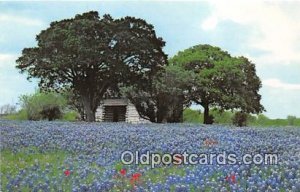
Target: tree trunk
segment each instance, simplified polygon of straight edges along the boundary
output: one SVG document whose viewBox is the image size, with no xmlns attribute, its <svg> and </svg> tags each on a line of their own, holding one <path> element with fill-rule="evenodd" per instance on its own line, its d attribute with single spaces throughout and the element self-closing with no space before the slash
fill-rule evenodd
<svg viewBox="0 0 300 192">
<path fill-rule="evenodd" d="M 95 120 L 95 112 L 92 107 L 91 104 L 92 106 L 90 99 L 89 101 L 88 97 L 84 97 L 83 100 L 83 104 L 85 116 L 85 120 L 88 122 L 94 122 Z"/>
<path fill-rule="evenodd" d="M 210 122 L 209 109 L 209 105 L 207 104 L 205 104 L 203 105 L 204 109 L 204 122 L 202 123 L 207 124 L 212 124 L 211 120 Z"/>
<path fill-rule="evenodd" d="M 179 96 L 178 97 L 175 102 L 176 102 L 176 106 L 175 107 L 173 117 L 174 115 L 173 122 L 179 123 L 177 122 L 183 122 L 183 115 L 184 107 L 183 103 L 184 97 L 183 95 Z"/>
<path fill-rule="evenodd" d="M 164 114 L 162 110 L 163 109 L 158 108 L 156 114 L 156 118 L 155 123 L 163 123 L 164 119 Z"/>
<path fill-rule="evenodd" d="M 158 95 L 157 102 L 157 123 L 166 123 L 169 115 L 169 110 L 168 95 L 164 94 L 166 93 L 161 93 Z"/>
<path fill-rule="evenodd" d="M 85 108 L 86 114 L 86 121 L 89 122 L 95 122 L 95 112 L 92 111 L 90 107 L 89 108 Z"/>
</svg>

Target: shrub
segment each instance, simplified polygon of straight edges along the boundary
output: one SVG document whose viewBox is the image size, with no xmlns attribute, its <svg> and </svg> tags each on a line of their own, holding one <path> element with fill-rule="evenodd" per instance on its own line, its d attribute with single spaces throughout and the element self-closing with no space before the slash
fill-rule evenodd
<svg viewBox="0 0 300 192">
<path fill-rule="evenodd" d="M 61 118 L 62 117 L 62 113 L 59 107 L 60 106 L 45 106 L 40 113 L 43 120 L 44 119 L 48 119 L 50 121 Z"/>
<path fill-rule="evenodd" d="M 271 121 L 270 120 L 268 117 L 262 114 L 259 114 L 257 118 L 257 122 L 255 122 L 259 125 L 266 125 L 270 124 Z"/>
<path fill-rule="evenodd" d="M 26 110 L 23 109 L 21 110 L 16 113 L 11 114 L 4 116 L 4 119 L 13 120 L 27 120 L 28 118 L 28 116 Z"/>
<path fill-rule="evenodd" d="M 66 101 L 64 97 L 57 93 L 52 92 L 46 93 L 36 92 L 38 93 L 36 93 L 32 95 L 25 95 L 21 96 L 21 101 L 22 107 L 26 112 L 29 120 L 38 120 L 47 119 L 50 121 L 61 118 L 62 116 L 62 112 L 66 106 Z"/>
<path fill-rule="evenodd" d="M 231 120 L 234 114 L 232 113 L 234 112 L 228 111 L 224 111 L 217 109 L 219 108 L 215 108 L 211 110 L 211 114 L 213 117 L 213 122 L 217 124 L 231 124 L 232 122 L 232 120 Z"/>
<path fill-rule="evenodd" d="M 292 126 L 295 125 L 296 119 L 297 119 L 296 116 L 292 116 L 290 115 L 287 117 L 288 125 Z"/>
<path fill-rule="evenodd" d="M 233 125 L 240 126 L 238 127 L 246 126 L 247 124 L 247 120 L 248 114 L 247 114 L 243 112 L 236 112 L 233 117 L 232 120 Z"/>
<path fill-rule="evenodd" d="M 79 119 L 80 119 L 80 114 L 75 111 L 71 111 L 67 112 L 63 115 L 62 120 L 67 121 L 75 121 Z"/>
<path fill-rule="evenodd" d="M 200 110 L 195 110 L 188 108 L 184 110 L 183 115 L 183 120 L 184 122 L 195 123 L 203 123 L 203 115 L 202 115 Z"/>
</svg>

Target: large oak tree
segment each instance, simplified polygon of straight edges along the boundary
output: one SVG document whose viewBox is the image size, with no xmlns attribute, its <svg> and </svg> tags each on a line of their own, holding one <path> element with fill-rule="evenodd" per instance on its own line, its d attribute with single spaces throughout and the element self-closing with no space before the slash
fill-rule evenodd
<svg viewBox="0 0 300 192">
<path fill-rule="evenodd" d="M 204 123 L 208 124 L 212 123 L 212 119 L 209 113 L 209 107 L 218 107 L 227 110 L 229 109 L 234 110 L 239 110 L 246 113 L 258 113 L 264 110 L 263 106 L 260 104 L 261 96 L 258 92 L 261 86 L 261 82 L 259 78 L 256 74 L 255 65 L 246 58 L 244 57 L 233 57 L 228 53 L 220 49 L 220 48 L 209 45 L 198 45 L 177 53 L 170 61 L 171 65 L 179 66 L 181 70 L 191 72 L 187 80 L 191 82 L 187 89 L 189 93 L 191 101 L 201 105 L 204 109 Z"/>
<path fill-rule="evenodd" d="M 119 19 L 114 19 L 109 15 L 105 15 L 100 18 L 97 12 L 90 12 L 77 15 L 73 18 L 54 22 L 51 23 L 49 28 L 42 31 L 36 38 L 38 43 L 36 47 L 23 49 L 22 56 L 17 59 L 17 67 L 22 72 L 27 72 L 29 78 L 40 78 L 39 85 L 42 89 L 72 89 L 74 93 L 78 95 L 83 106 L 87 121 L 95 121 L 95 112 L 103 96 L 110 87 L 115 87 L 119 82 L 124 85 L 133 83 L 146 81 L 152 78 L 166 63 L 167 57 L 161 49 L 166 43 L 161 39 L 156 36 L 153 26 L 149 24 L 144 20 L 132 17 L 127 17 Z"/>
</svg>

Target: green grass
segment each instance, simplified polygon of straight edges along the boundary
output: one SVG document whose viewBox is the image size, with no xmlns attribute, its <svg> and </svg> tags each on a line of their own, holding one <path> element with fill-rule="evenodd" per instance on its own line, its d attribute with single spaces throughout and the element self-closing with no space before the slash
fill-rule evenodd
<svg viewBox="0 0 300 192">
<path fill-rule="evenodd" d="M 182 176 L 184 176 L 186 173 L 184 169 L 182 169 L 178 166 L 174 165 L 175 166 L 166 166 L 158 167 L 154 169 L 149 170 L 143 177 L 143 178 L 147 180 L 149 179 L 152 183 L 156 183 L 160 182 L 163 183 L 165 182 L 167 177 L 171 175 Z"/>
<path fill-rule="evenodd" d="M 65 151 L 59 150 L 53 150 L 45 152 L 41 152 L 38 148 L 34 147 L 26 147 L 15 153 L 8 149 L 1 150 L 0 160 L 1 164 L 1 184 L 2 188 L 0 191 L 7 191 L 6 186 L 8 181 L 6 176 L 15 177 L 20 174 L 20 170 L 26 170 L 25 174 L 31 173 L 35 173 L 38 175 L 45 174 L 47 178 L 57 181 L 61 182 L 61 185 L 55 185 L 51 183 L 50 186 L 51 191 L 71 191 L 72 179 L 74 177 L 78 177 L 80 173 L 79 174 L 80 167 L 79 163 L 75 161 L 70 164 L 66 160 L 70 158 L 74 159 L 74 154 Z M 95 163 L 91 163 L 89 166 L 93 168 L 97 172 L 91 172 L 86 175 L 80 182 L 83 184 L 90 185 L 96 179 L 102 176 L 104 168 L 100 166 Z M 23 186 L 17 186 L 12 190 L 28 192 L 32 191 L 27 184 Z M 71 169 L 71 175 L 68 177 L 63 176 L 66 169 Z M 41 178 L 35 185 L 39 182 L 45 183 L 45 179 Z M 36 166 L 36 169 L 32 169 Z"/>
<path fill-rule="evenodd" d="M 62 166 L 66 157 L 68 156 L 68 153 L 58 150 L 45 153 L 40 153 L 37 148 L 29 147 L 21 150 L 20 152 L 14 153 L 10 150 L 6 149 L 1 151 L 1 158 L 0 156 L 1 164 L 1 183 L 4 191 L 5 187 L 7 183 L 7 179 L 6 176 L 14 177 L 18 174 L 20 170 L 28 169 L 34 165 L 38 165 L 40 171 L 45 170 L 47 165 L 51 165 L 51 169 L 48 175 L 50 177 L 57 177 L 62 175 L 62 170 L 59 170 L 58 167 Z M 27 191 L 28 186 L 22 187 L 22 191 Z"/>
<path fill-rule="evenodd" d="M 76 121 L 77 119 L 76 118 L 78 117 L 78 113 L 75 111 L 69 111 L 71 112 L 67 112 L 63 115 L 62 120 L 67 121 Z"/>
<path fill-rule="evenodd" d="M 275 126 L 273 127 L 288 126 L 293 126 L 300 127 L 300 118 L 295 119 L 292 123 L 287 119 L 267 119 L 261 120 L 258 118 L 254 121 L 249 122 L 249 125 L 252 126 L 268 127 Z"/>
<path fill-rule="evenodd" d="M 293 126 L 300 127 L 300 118 L 297 118 L 293 116 L 289 116 L 285 119 L 271 119 L 266 116 L 262 114 L 258 114 L 260 115 L 249 115 L 248 120 L 248 126 L 265 127 L 270 127 L 272 126 L 276 127 L 283 126 Z M 232 125 L 232 117 L 234 116 L 234 112 L 228 111 L 219 112 L 217 109 L 210 109 L 210 114 L 214 116 L 214 123 L 217 124 Z M 201 113 L 201 111 L 188 108 L 184 110 L 183 114 L 183 118 L 184 122 L 191 123 L 203 123 L 203 113 Z"/>
<path fill-rule="evenodd" d="M 148 170 L 147 172 L 143 173 L 140 179 L 140 182 L 135 185 L 143 185 L 146 181 L 150 181 L 152 183 L 162 183 L 166 182 L 166 178 L 171 175 L 183 177 L 186 173 L 185 169 L 184 169 L 179 166 L 174 165 L 170 166 L 166 166 L 156 167 L 153 169 Z M 120 175 L 119 176 L 115 178 L 115 186 L 112 191 L 118 191 L 120 192 L 126 190 L 130 191 L 134 189 L 130 181 L 131 176 L 127 174 L 125 177 Z M 130 170 L 130 166 L 125 166 L 121 163 L 116 163 L 115 168 L 118 172 L 123 168 L 124 168 L 129 171 Z M 143 169 L 143 167 L 148 166 L 150 165 L 140 165 L 139 164 L 138 169 Z M 171 191 L 175 191 L 175 186 L 171 186 Z"/>
<path fill-rule="evenodd" d="M 20 110 L 19 112 L 12 114 L 7 115 L 2 117 L 3 119 L 10 120 L 28 120 L 28 116 L 26 111 L 24 110 Z M 78 113 L 75 111 L 71 111 L 64 113 L 60 120 L 65 121 L 76 121 L 78 116 Z"/>
<path fill-rule="evenodd" d="M 200 112 L 200 111 L 195 110 L 188 108 L 184 110 L 183 113 L 183 120 L 184 122 L 195 123 L 203 123 L 203 116 Z"/>
<path fill-rule="evenodd" d="M 12 120 L 27 120 L 28 118 L 27 112 L 24 110 L 20 110 L 19 112 L 12 114 L 7 115 L 3 117 L 3 119 Z"/>
</svg>

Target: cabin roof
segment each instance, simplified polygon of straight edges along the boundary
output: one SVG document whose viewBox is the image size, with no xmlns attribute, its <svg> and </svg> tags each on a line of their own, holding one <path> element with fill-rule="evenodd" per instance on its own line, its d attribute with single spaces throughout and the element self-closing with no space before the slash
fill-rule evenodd
<svg viewBox="0 0 300 192">
<path fill-rule="evenodd" d="M 112 98 L 110 99 L 104 99 L 101 103 L 102 105 L 107 106 L 127 106 L 128 104 L 128 99 L 124 98 Z"/>
</svg>

